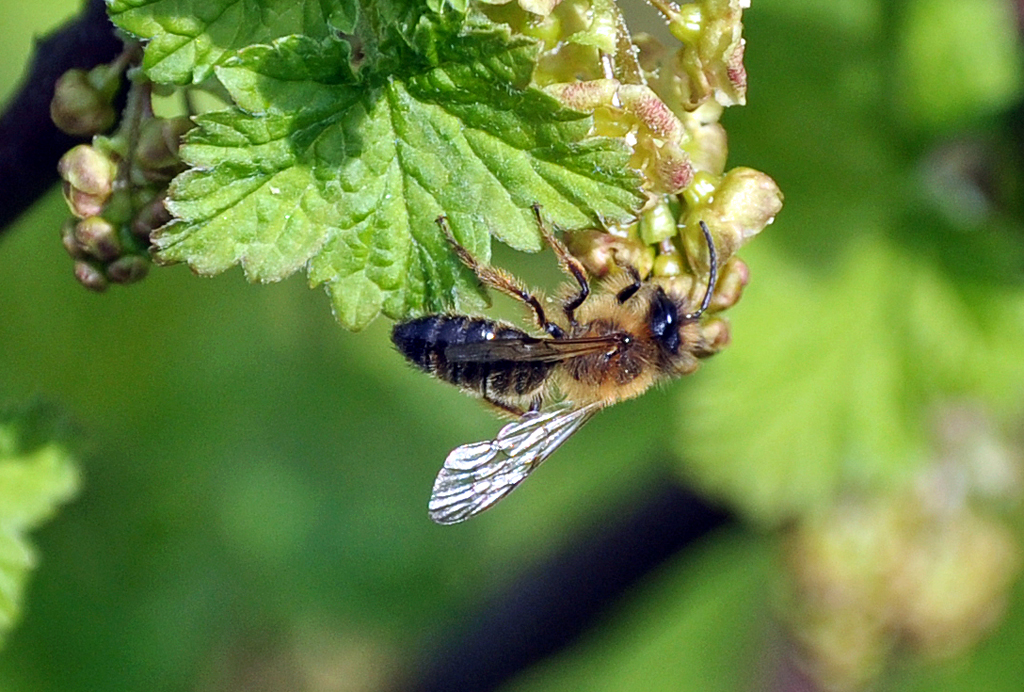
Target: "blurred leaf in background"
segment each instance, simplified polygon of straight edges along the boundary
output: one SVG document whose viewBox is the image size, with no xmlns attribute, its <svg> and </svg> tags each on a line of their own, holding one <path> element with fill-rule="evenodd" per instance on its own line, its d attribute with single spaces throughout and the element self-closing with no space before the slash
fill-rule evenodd
<svg viewBox="0 0 1024 692">
<path fill-rule="evenodd" d="M 61 438 L 66 437 L 57 412 L 38 404 L 22 410 L 0 412 L 0 644 L 10 628 L 16 623 L 21 611 L 25 583 L 39 559 L 25 534 L 50 518 L 59 505 L 69 500 L 79 488 L 78 472 L 70 451 Z"/>
</svg>

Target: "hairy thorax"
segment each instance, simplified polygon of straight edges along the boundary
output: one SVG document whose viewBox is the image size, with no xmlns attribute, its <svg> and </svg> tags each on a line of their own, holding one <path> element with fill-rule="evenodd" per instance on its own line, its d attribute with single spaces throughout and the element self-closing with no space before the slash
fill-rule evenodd
<svg viewBox="0 0 1024 692">
<path fill-rule="evenodd" d="M 648 388 L 657 375 L 653 365 L 657 357 L 655 346 L 641 334 L 636 334 L 635 325 L 631 329 L 613 320 L 597 319 L 584 324 L 571 335 L 576 338 L 616 336 L 616 344 L 603 353 L 575 357 L 564 364 L 561 386 L 566 397 L 581 404 L 597 401 L 602 401 L 608 404 L 635 396 Z"/>
</svg>

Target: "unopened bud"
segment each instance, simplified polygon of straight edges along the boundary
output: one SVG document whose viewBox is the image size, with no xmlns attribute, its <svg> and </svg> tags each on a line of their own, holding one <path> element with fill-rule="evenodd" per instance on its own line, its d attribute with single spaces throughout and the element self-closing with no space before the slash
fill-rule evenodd
<svg viewBox="0 0 1024 692">
<path fill-rule="evenodd" d="M 772 222 L 782 207 L 783 196 L 776 183 L 764 173 L 748 168 L 735 168 L 728 172 L 716 189 L 711 204 L 696 212 L 714 231 L 720 261 L 724 261 Z"/>
<path fill-rule="evenodd" d="M 691 128 L 690 133 L 693 140 L 686 145 L 692 167 L 697 173 L 702 172 L 717 176 L 722 175 L 725 169 L 728 151 L 727 134 L 724 127 L 718 122 L 711 122 Z"/>
<path fill-rule="evenodd" d="M 76 239 L 75 234 L 77 223 L 75 219 L 67 218 L 63 224 L 61 230 L 61 237 L 62 243 L 66 251 L 71 258 L 77 260 L 85 259 L 87 255 L 82 247 Z"/>
<path fill-rule="evenodd" d="M 76 279 L 85 287 L 90 290 L 97 292 L 101 292 L 105 291 L 108 285 L 107 280 L 102 271 L 88 262 L 84 261 L 77 261 L 74 266 L 74 271 Z"/>
<path fill-rule="evenodd" d="M 148 246 L 151 233 L 171 220 L 171 216 L 164 203 L 165 198 L 162 194 L 141 208 L 131 223 L 131 231 L 134 236 L 144 241 Z"/>
<path fill-rule="evenodd" d="M 117 171 L 117 165 L 111 158 L 90 145 L 79 145 L 66 152 L 58 164 L 58 172 L 64 181 L 63 190 L 66 201 L 72 213 L 80 218 L 99 215 L 104 205 L 110 196 Z"/>
<path fill-rule="evenodd" d="M 148 274 L 149 268 L 149 262 L 144 258 L 137 255 L 127 255 L 111 263 L 107 268 L 107 276 L 110 281 L 121 284 L 128 284 L 136 282 L 142 279 Z"/>
<path fill-rule="evenodd" d="M 561 0 L 519 0 L 520 7 L 528 12 L 541 17 L 546 17 L 551 13 Z"/>
<path fill-rule="evenodd" d="M 719 270 L 719 276 L 709 309 L 716 312 L 730 308 L 738 302 L 742 295 L 744 287 L 749 283 L 749 267 L 737 257 L 731 257 Z"/>
<path fill-rule="evenodd" d="M 689 208 L 695 208 L 707 205 L 713 197 L 717 188 L 721 181 L 721 178 L 702 171 L 697 171 L 691 183 L 682 194 L 682 198 L 686 203 Z"/>
<path fill-rule="evenodd" d="M 92 216 L 81 221 L 76 225 L 74 235 L 79 246 L 89 255 L 102 262 L 109 262 L 118 257 L 121 252 L 121 248 L 117 235 L 117 229 L 106 219 L 100 216 Z"/>
<path fill-rule="evenodd" d="M 589 274 L 597 278 L 603 278 L 618 267 L 633 266 L 643 277 L 650 273 L 654 259 L 654 250 L 635 236 L 623 237 L 607 232 L 592 230 L 585 230 L 568 234 L 564 240 L 570 252 L 581 261 Z"/>
<path fill-rule="evenodd" d="M 772 222 L 782 207 L 783 195 L 774 180 L 765 174 L 750 168 L 740 167 L 727 172 L 716 192 L 713 208 L 727 211 L 730 217 L 734 219 L 745 240 L 755 235 Z"/>
<path fill-rule="evenodd" d="M 670 207 L 666 202 L 661 201 L 642 213 L 639 224 L 639 232 L 641 240 L 646 244 L 653 245 L 677 235 L 678 231 L 675 217 Z"/>
<path fill-rule="evenodd" d="M 56 82 L 53 98 L 50 105 L 51 118 L 58 128 L 67 134 L 83 136 L 95 135 L 108 130 L 116 121 L 116 112 L 112 105 L 112 93 L 96 86 L 90 78 L 90 74 L 80 69 L 73 69 L 64 73 Z"/>
<path fill-rule="evenodd" d="M 710 319 L 705 323 L 701 325 L 701 333 L 703 341 L 701 348 L 696 351 L 696 355 L 701 358 L 713 355 L 721 351 L 728 346 L 731 340 L 731 332 L 729 320 L 719 317 L 715 317 Z"/>
<path fill-rule="evenodd" d="M 194 123 L 187 117 L 167 118 L 152 118 L 145 121 L 142 126 L 134 161 L 147 181 L 168 180 L 183 169 L 183 164 L 179 156 L 179 149 L 181 138 L 185 133 L 194 127 Z"/>
<path fill-rule="evenodd" d="M 682 255 L 678 252 L 661 252 L 655 257 L 652 270 L 653 275 L 659 277 L 673 277 L 678 276 L 687 271 L 686 265 Z"/>
</svg>

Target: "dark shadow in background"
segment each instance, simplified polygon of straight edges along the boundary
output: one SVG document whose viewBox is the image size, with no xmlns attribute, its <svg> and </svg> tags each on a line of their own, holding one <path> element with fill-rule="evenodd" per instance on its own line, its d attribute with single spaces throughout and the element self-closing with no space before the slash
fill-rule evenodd
<svg viewBox="0 0 1024 692">
<path fill-rule="evenodd" d="M 612 511 L 598 530 L 567 542 L 565 550 L 520 576 L 506 591 L 485 602 L 463 631 L 453 635 L 425 657 L 407 690 L 414 692 L 482 692 L 495 689 L 521 671 L 571 644 L 593 624 L 603 612 L 638 582 L 670 558 L 731 521 L 729 515 L 672 480 L 666 480 L 632 512 Z"/>
<path fill-rule="evenodd" d="M 73 68 L 88 69 L 113 60 L 123 48 L 107 15 L 103 0 L 88 0 L 81 15 L 46 37 L 37 41 L 32 62 L 19 87 L 5 106 L 0 119 L 0 235 L 25 210 L 57 181 L 57 162 L 64 153 L 78 143 L 89 141 L 89 137 L 74 137 L 61 132 L 50 119 L 50 106 L 56 81 L 66 71 Z"/>
</svg>

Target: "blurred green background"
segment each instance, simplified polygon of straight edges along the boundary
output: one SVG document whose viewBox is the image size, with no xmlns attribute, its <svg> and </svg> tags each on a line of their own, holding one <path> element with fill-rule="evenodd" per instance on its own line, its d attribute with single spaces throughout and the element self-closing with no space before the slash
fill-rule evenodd
<svg viewBox="0 0 1024 692">
<path fill-rule="evenodd" d="M 1010 2 L 923 0 L 896 3 L 760 0 L 746 14 L 748 105 L 726 113 L 731 165 L 752 166 L 776 178 L 787 198 L 783 213 L 744 253 L 753 281 L 732 316 L 735 343 L 693 377 L 604 412 L 511 500 L 465 525 L 442 529 L 426 518 L 426 501 L 436 470 L 452 446 L 492 436 L 499 424 L 477 403 L 410 370 L 391 349 L 384 319 L 361 334 L 345 333 L 330 316 L 328 300 L 297 277 L 275 286 L 248 286 L 239 271 L 201 280 L 182 267 L 156 270 L 141 284 L 95 296 L 76 284 L 58 235 L 67 210 L 56 189 L 0 238 L 0 404 L 40 398 L 61 405 L 84 435 L 83 492 L 34 536 L 40 560 L 28 590 L 22 621 L 0 653 L 0 691 L 107 690 L 376 690 L 401 677 L 425 645 L 453 629 L 526 567 L 568 545 L 578 532 L 636 504 L 669 472 L 681 473 L 737 507 L 756 529 L 728 529 L 670 562 L 612 609 L 580 643 L 509 684 L 508 690 L 734 690 L 760 687 L 781 644 L 769 613 L 782 569 L 773 522 L 814 509 L 845 487 L 895 488 L 927 463 L 929 412 L 947 399 L 975 402 L 988 413 L 1009 450 L 1019 446 L 1024 385 L 1020 160 L 1021 44 Z M 935 663 L 905 659 L 885 676 L 884 690 L 1020 690 L 1024 676 L 1024 593 L 1017 584 L 995 632 L 968 654 Z M 0 54 L 0 94 L 11 93 L 30 54 L 32 40 L 78 10 L 74 1 L 18 0 L 5 6 L 6 48 Z M 495 261 L 547 286 L 559 279 L 549 261 L 498 251 Z M 983 157 L 978 177 L 964 162 L 959 150 Z"/>
</svg>

